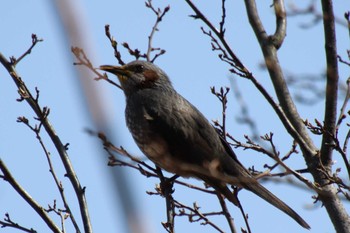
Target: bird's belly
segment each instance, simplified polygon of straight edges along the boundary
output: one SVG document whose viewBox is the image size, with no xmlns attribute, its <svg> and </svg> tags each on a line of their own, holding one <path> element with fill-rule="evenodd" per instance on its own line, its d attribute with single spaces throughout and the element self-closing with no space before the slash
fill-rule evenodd
<svg viewBox="0 0 350 233">
<path fill-rule="evenodd" d="M 188 167 L 185 162 L 180 160 L 170 153 L 167 142 L 163 138 L 152 133 L 148 132 L 143 128 L 142 131 L 132 132 L 132 134 L 136 143 L 140 149 L 147 157 L 149 159 L 161 168 L 171 173 L 183 176 L 183 177 L 187 177 L 192 176 L 184 171 L 183 167 Z M 132 131 L 132 129 L 129 130 Z"/>
<path fill-rule="evenodd" d="M 182 163 L 172 156 L 165 141 L 161 138 L 152 138 L 151 140 L 140 142 L 136 140 L 135 140 L 142 152 L 153 162 L 158 166 L 167 171 L 173 173 L 180 175 L 186 175 L 184 174 L 180 174 L 181 166 Z"/>
<path fill-rule="evenodd" d="M 138 118 L 138 122 L 134 122 L 133 117 L 128 117 L 127 125 L 136 143 L 142 152 L 153 162 L 158 166 L 164 169 L 169 172 L 176 173 L 173 165 L 172 158 L 168 149 L 167 143 L 159 136 L 153 132 L 149 127 L 147 120 L 141 119 L 143 118 Z"/>
<path fill-rule="evenodd" d="M 158 166 L 167 171 L 173 173 L 186 177 L 191 176 L 185 172 L 184 173 L 183 167 L 188 167 L 188 164 L 186 162 L 179 159 L 170 152 L 167 141 L 150 127 L 150 122 L 152 122 L 153 118 L 147 114 L 147 113 L 143 108 L 143 111 L 137 114 L 127 111 L 126 122 L 129 129 L 136 143 L 142 152 L 153 162 Z"/>
</svg>

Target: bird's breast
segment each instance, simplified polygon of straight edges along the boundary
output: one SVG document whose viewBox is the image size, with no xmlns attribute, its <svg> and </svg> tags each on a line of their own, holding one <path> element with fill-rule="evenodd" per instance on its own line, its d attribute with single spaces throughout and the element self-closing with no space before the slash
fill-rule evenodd
<svg viewBox="0 0 350 233">
<path fill-rule="evenodd" d="M 144 107 L 140 106 L 136 108 L 128 106 L 125 113 L 127 126 L 135 141 L 138 146 L 145 155 L 154 162 L 158 160 L 162 157 L 166 156 L 168 149 L 166 144 L 162 138 L 155 132 L 151 129 L 150 125 L 150 121 L 154 121 L 151 115 L 148 114 Z"/>
<path fill-rule="evenodd" d="M 157 124 L 156 120 L 148 113 L 144 107 L 138 106 L 137 110 L 132 106 L 132 111 L 127 107 L 125 112 L 126 120 L 127 125 L 136 143 L 142 152 L 153 162 L 158 166 L 169 172 L 181 175 L 185 177 L 191 176 L 182 170 L 182 168 L 184 161 L 182 161 L 171 153 L 168 142 L 166 140 L 160 133 L 154 130 L 154 124 Z"/>
</svg>

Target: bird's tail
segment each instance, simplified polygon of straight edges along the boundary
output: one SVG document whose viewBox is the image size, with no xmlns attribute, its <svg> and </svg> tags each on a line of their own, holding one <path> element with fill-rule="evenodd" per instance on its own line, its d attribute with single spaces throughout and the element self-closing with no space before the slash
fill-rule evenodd
<svg viewBox="0 0 350 233">
<path fill-rule="evenodd" d="M 298 215 L 294 210 L 281 200 L 269 191 L 256 181 L 257 182 L 247 182 L 243 184 L 243 187 L 257 195 L 269 203 L 282 211 L 288 215 L 292 218 L 303 227 L 310 230 L 310 226 L 303 219 L 303 218 Z"/>
</svg>

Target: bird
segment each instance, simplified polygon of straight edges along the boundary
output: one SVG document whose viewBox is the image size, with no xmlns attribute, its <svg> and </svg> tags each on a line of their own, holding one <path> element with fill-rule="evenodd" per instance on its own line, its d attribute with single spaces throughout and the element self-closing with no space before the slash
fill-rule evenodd
<svg viewBox="0 0 350 233">
<path fill-rule="evenodd" d="M 140 60 L 136 60 L 121 66 L 103 65 L 98 68 L 117 76 L 126 98 L 125 118 L 127 126 L 134 140 L 142 152 L 159 167 L 169 172 L 182 177 L 192 177 L 202 180 L 224 196 L 236 206 L 240 205 L 236 195 L 229 188 L 229 184 L 251 191 L 258 196 L 288 215 L 304 228 L 310 229 L 309 224 L 290 207 L 260 184 L 240 162 L 232 149 L 214 127 L 196 107 L 178 93 L 173 87 L 168 75 L 160 68 L 151 62 Z"/>
</svg>

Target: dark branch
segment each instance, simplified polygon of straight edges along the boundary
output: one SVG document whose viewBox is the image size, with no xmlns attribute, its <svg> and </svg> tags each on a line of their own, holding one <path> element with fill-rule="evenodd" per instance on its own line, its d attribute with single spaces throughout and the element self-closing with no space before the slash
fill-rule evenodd
<svg viewBox="0 0 350 233">
<path fill-rule="evenodd" d="M 23 123 L 31 129 L 35 134 L 37 140 L 38 140 L 41 147 L 44 152 L 45 155 L 49 166 L 49 170 L 53 178 L 60 195 L 65 208 L 65 212 L 67 212 L 72 222 L 75 229 L 76 233 L 80 233 L 81 232 L 79 227 L 77 223 L 73 212 L 72 212 L 67 200 L 66 197 L 62 183 L 58 178 L 55 172 L 55 169 L 51 160 L 51 154 L 46 147 L 40 134 L 41 129 L 43 124 L 41 120 L 35 119 L 39 121 L 39 124 L 34 127 L 29 124 L 29 120 L 24 117 L 19 117 L 17 121 L 17 122 L 21 122 Z M 45 107 L 44 106 L 45 118 L 47 118 L 49 114 L 49 109 Z M 38 96 L 37 94 L 36 100 L 38 103 Z"/>
<path fill-rule="evenodd" d="M 324 18 L 323 19 L 324 25 L 325 47 L 327 66 L 327 75 L 325 113 L 324 118 L 324 122 L 325 130 L 331 134 L 324 134 L 322 140 L 321 152 L 321 156 L 322 164 L 329 170 L 332 162 L 332 152 L 333 148 L 329 145 L 333 144 L 333 139 L 331 135 L 335 135 L 336 125 L 337 109 L 338 87 L 339 76 L 338 71 L 337 51 L 336 42 L 336 38 L 334 16 L 332 2 L 333 1 L 323 0 L 322 5 Z"/>
<path fill-rule="evenodd" d="M 115 57 L 118 61 L 120 65 L 124 65 L 126 63 L 122 60 L 121 56 L 121 53 L 119 51 L 117 45 L 118 47 L 118 44 L 116 40 L 111 36 L 110 31 L 110 27 L 107 23 L 107 25 L 105 25 L 105 34 L 109 40 L 113 49 L 114 49 L 114 55 Z"/>
<path fill-rule="evenodd" d="M 51 230 L 56 233 L 61 233 L 61 231 L 47 214 L 42 206 L 39 205 L 28 193 L 15 179 L 10 172 L 4 162 L 0 158 L 0 170 L 1 170 L 3 174 L 2 178 L 9 183 L 24 200 L 31 206 L 42 219 Z"/>
<path fill-rule="evenodd" d="M 87 206 L 84 189 L 81 185 L 71 163 L 65 146 L 57 135 L 55 130 L 45 115 L 45 113 L 31 93 L 14 68 L 12 62 L 9 62 L 0 52 L 0 62 L 7 70 L 10 75 L 17 86 L 20 97 L 24 99 L 29 105 L 35 113 L 37 118 L 42 122 L 43 126 L 54 144 L 63 164 L 66 171 L 68 177 L 75 191 L 78 200 L 85 231 L 87 233 L 92 233 L 92 228 Z"/>
<path fill-rule="evenodd" d="M 104 80 L 115 86 L 120 89 L 122 89 L 122 87 L 118 84 L 112 80 L 108 78 L 107 74 L 105 72 L 102 76 L 97 70 L 97 68 L 94 68 L 94 67 L 91 62 L 87 57 L 83 49 L 82 49 L 78 47 L 72 47 L 71 50 L 74 55 L 78 61 L 73 63 L 75 65 L 81 65 L 86 67 L 93 72 L 93 73 L 98 76 L 94 79 L 97 81 L 102 80 Z"/>
<path fill-rule="evenodd" d="M 162 20 L 163 18 L 170 9 L 170 6 L 166 6 L 163 10 L 160 10 L 158 7 L 157 11 L 152 4 L 152 0 L 147 0 L 149 1 L 145 2 L 146 7 L 151 9 L 153 11 L 157 18 L 156 17 L 156 21 L 152 28 L 150 35 L 148 37 L 148 47 L 147 51 L 146 56 L 147 61 L 149 61 L 153 63 L 159 56 L 163 55 L 166 51 L 163 49 L 158 48 L 154 48 L 152 45 L 153 38 L 155 34 L 156 31 L 158 31 L 158 25 Z M 151 53 L 156 50 L 160 51 L 152 58 L 151 57 Z"/>
<path fill-rule="evenodd" d="M 11 59 L 10 59 L 13 66 L 15 66 L 25 57 L 30 54 L 32 50 L 36 45 L 38 42 L 42 42 L 44 40 L 42 39 L 38 39 L 36 35 L 37 34 L 32 34 L 32 44 L 27 51 L 24 52 L 20 57 L 16 59 L 15 57 L 11 57 Z"/>
</svg>

